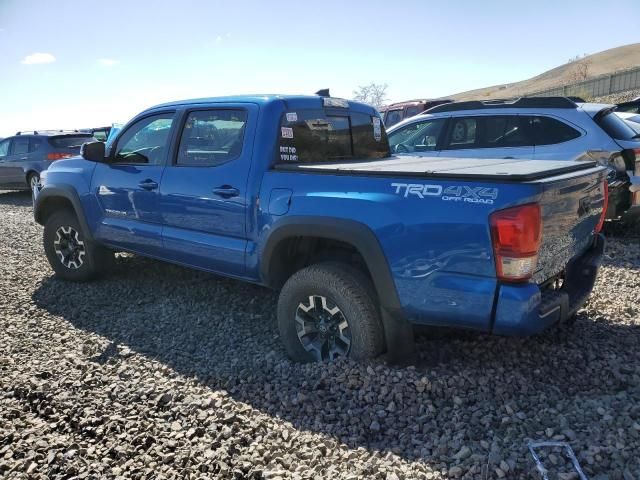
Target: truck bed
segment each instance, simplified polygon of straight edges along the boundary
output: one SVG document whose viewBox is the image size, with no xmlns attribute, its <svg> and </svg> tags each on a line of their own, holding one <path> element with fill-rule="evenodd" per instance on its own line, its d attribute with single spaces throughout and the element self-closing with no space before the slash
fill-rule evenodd
<svg viewBox="0 0 640 480">
<path fill-rule="evenodd" d="M 406 176 L 424 178 L 441 178 L 497 180 L 507 182 L 531 181 L 581 170 L 586 170 L 597 166 L 596 162 L 586 161 L 559 161 L 541 160 L 499 159 L 418 157 L 405 155 L 395 155 L 388 158 L 372 161 L 331 162 L 310 164 L 280 164 L 275 167 L 276 170 L 292 170 L 300 172 L 308 172 L 333 174 L 401 176 Z"/>
</svg>

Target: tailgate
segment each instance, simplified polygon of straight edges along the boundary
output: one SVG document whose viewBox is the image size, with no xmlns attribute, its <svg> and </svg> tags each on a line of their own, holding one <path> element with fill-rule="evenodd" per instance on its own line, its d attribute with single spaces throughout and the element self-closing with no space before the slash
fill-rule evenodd
<svg viewBox="0 0 640 480">
<path fill-rule="evenodd" d="M 536 273 L 532 277 L 536 283 L 540 284 L 561 273 L 569 261 L 585 252 L 593 242 L 594 231 L 599 221 L 605 201 L 604 183 L 605 179 L 605 170 L 599 166 L 588 170 L 554 177 L 536 182 L 544 185 L 542 195 L 539 201 L 542 211 L 543 232 Z"/>
</svg>

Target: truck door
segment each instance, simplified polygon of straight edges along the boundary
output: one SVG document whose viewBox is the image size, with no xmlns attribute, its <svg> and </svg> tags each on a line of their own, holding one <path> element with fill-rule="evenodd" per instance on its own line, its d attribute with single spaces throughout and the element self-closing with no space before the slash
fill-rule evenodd
<svg viewBox="0 0 640 480">
<path fill-rule="evenodd" d="M 170 255 L 172 260 L 213 271 L 240 276 L 245 273 L 245 251 L 247 243 L 247 211 L 251 204 L 251 193 L 247 191 L 247 183 L 252 157 L 252 151 L 258 112 L 258 106 L 250 104 L 227 104 L 216 107 L 187 109 L 183 114 L 182 128 L 176 141 L 178 146 L 171 163 L 167 168 L 160 187 L 160 208 L 163 226 L 162 236 L 166 255 Z"/>
<path fill-rule="evenodd" d="M 118 136 L 109 156 L 109 163 L 97 163 L 92 179 L 92 191 L 95 195 L 100 208 L 98 224 L 94 236 L 105 243 L 142 253 L 158 256 L 162 250 L 161 227 L 161 218 L 158 208 L 158 191 L 168 155 L 170 140 L 173 130 L 175 112 L 164 112 L 143 117 L 132 124 Z"/>
</svg>

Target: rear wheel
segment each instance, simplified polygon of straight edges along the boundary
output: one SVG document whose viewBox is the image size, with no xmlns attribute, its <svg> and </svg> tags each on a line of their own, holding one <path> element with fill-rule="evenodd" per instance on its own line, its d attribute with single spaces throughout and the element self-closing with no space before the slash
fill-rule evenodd
<svg viewBox="0 0 640 480">
<path fill-rule="evenodd" d="M 40 178 L 39 174 L 34 172 L 33 172 L 29 174 L 27 178 L 27 182 L 31 191 L 33 192 L 34 188 L 39 184 Z"/>
<path fill-rule="evenodd" d="M 86 281 L 93 278 L 103 271 L 105 264 L 110 252 L 90 241 L 81 227 L 75 214 L 67 210 L 62 210 L 52 214 L 46 222 L 44 230 L 44 246 L 47 259 L 57 276 L 63 279 L 73 281 Z"/>
<path fill-rule="evenodd" d="M 278 304 L 278 323 L 281 338 L 290 357 L 298 362 L 329 361 L 342 357 L 361 359 L 373 358 L 383 352 L 384 346 L 384 333 L 373 288 L 368 278 L 360 272 L 345 265 L 334 263 L 321 263 L 304 268 L 293 275 L 285 284 L 281 292 Z"/>
</svg>

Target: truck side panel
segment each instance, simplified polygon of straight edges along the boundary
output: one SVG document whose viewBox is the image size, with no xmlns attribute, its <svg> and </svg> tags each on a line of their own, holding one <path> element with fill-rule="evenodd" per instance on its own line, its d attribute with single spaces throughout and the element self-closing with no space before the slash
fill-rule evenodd
<svg viewBox="0 0 640 480">
<path fill-rule="evenodd" d="M 392 275 L 401 305 L 407 318 L 414 323 L 456 326 L 489 331 L 496 287 L 495 270 L 490 234 L 487 219 L 490 212 L 516 204 L 537 201 L 542 187 L 530 184 L 505 184 L 453 181 L 380 178 L 375 176 L 323 175 L 270 171 L 264 176 L 260 197 L 258 244 L 248 247 L 248 269 L 257 271 L 261 247 L 282 217 L 269 213 L 268 208 L 271 192 L 276 189 L 288 189 L 293 192 L 286 216 L 331 217 L 347 220 L 356 219 L 373 232 L 378 239 Z M 424 297 L 423 292 L 429 292 L 429 298 Z M 308 235 L 314 235 L 310 228 Z"/>
</svg>

